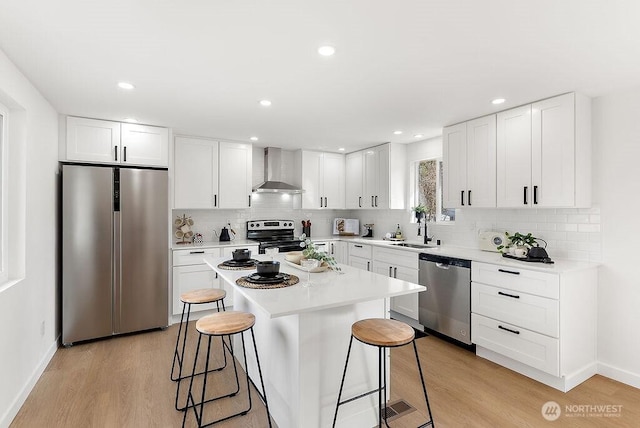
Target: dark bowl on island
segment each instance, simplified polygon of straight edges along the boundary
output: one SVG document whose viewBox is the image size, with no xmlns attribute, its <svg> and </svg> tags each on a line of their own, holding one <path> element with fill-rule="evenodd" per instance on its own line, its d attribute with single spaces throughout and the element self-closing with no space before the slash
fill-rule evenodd
<svg viewBox="0 0 640 428">
<path fill-rule="evenodd" d="M 251 254 L 249 250 L 247 249 L 237 249 L 232 252 L 232 256 L 234 261 L 244 261 L 249 260 Z"/>
<path fill-rule="evenodd" d="M 262 276 L 268 277 L 272 277 L 276 276 L 279 272 L 280 262 L 276 261 L 259 261 L 256 265 L 257 273 Z"/>
</svg>

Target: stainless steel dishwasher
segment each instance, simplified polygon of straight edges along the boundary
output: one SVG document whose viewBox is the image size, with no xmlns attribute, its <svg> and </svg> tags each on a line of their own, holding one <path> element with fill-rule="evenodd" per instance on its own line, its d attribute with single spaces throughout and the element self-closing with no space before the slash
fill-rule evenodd
<svg viewBox="0 0 640 428">
<path fill-rule="evenodd" d="M 430 254 L 422 253 L 419 256 L 419 284 L 425 286 L 427 290 L 419 293 L 419 322 L 427 328 L 457 340 L 471 346 L 471 294 L 471 262 L 472 261 Z"/>
</svg>

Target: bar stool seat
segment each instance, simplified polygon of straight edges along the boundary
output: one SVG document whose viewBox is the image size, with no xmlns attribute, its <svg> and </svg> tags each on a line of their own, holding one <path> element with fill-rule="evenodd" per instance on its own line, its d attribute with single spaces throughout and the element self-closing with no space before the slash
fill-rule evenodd
<svg viewBox="0 0 640 428">
<path fill-rule="evenodd" d="M 341 383 L 334 415 L 333 428 L 336 424 L 338 412 L 340 406 L 378 392 L 379 411 L 378 416 L 378 426 L 382 428 L 382 421 L 389 428 L 387 412 L 383 410 L 385 407 L 387 390 L 386 379 L 386 349 L 411 344 L 413 345 L 416 361 L 429 417 L 428 421 L 424 423 L 419 427 L 434 426 L 433 420 L 423 375 L 415 342 L 415 330 L 404 322 L 388 319 L 366 319 L 352 323 L 351 335 Z M 352 345 L 354 338 L 363 344 L 378 347 L 378 388 L 341 401 L 344 384 Z"/>
<path fill-rule="evenodd" d="M 188 392 L 186 409 L 193 408 L 197 423 L 199 427 L 208 426 L 239 416 L 246 415 L 252 408 L 251 388 L 247 362 L 244 332 L 250 331 L 253 344 L 256 362 L 263 394 L 256 388 L 265 405 L 269 427 L 272 426 L 263 378 L 254 334 L 255 316 L 250 313 L 238 311 L 224 311 L 203 317 L 196 322 L 196 329 L 199 335 L 194 361 L 193 370 Z M 209 360 L 211 345 L 211 338 L 218 336 L 223 338 L 223 347 L 229 350 L 233 363 L 236 385 L 236 390 L 214 398 L 206 398 L 207 379 L 206 374 L 203 382 L 200 401 L 196 402 L 194 397 L 193 384 L 201 343 L 203 336 L 208 338 L 205 366 L 204 373 L 208 372 Z M 234 414 L 229 415 L 210 422 L 203 422 L 204 404 L 225 398 L 234 397 L 239 391 L 239 380 L 231 335 L 240 334 L 246 374 L 248 402 L 248 408 Z M 183 426 L 184 428 L 188 410 L 183 415 Z M 224 336 L 228 337 L 229 346 L 224 341 Z"/>
<path fill-rule="evenodd" d="M 415 330 L 405 323 L 389 319 L 366 319 L 357 322 L 352 325 L 352 333 L 353 337 L 362 342 L 373 346 L 392 347 L 403 346 L 413 341 L 415 337 Z"/>
<path fill-rule="evenodd" d="M 183 367 L 187 336 L 188 334 L 187 329 L 192 305 L 207 304 L 216 303 L 217 311 L 220 312 L 221 306 L 223 311 L 226 310 L 224 300 L 226 293 L 225 289 L 211 288 L 203 288 L 189 291 L 181 294 L 180 299 L 183 304 L 183 308 L 180 323 L 178 334 L 174 351 L 170 380 L 177 382 L 175 401 L 175 406 L 176 410 L 184 410 L 185 408 L 178 405 L 181 381 L 191 376 L 183 374 Z M 223 350 L 224 362 L 223 366 L 211 370 L 213 371 L 221 370 L 226 367 L 226 352 L 223 342 Z M 182 336 L 182 343 L 181 350 L 179 350 L 180 340 Z M 204 374 L 205 372 L 195 374 L 198 375 Z"/>
</svg>

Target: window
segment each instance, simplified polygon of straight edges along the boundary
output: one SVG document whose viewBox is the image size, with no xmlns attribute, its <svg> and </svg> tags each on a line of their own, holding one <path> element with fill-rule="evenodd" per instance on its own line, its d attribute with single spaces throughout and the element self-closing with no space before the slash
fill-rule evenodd
<svg viewBox="0 0 640 428">
<path fill-rule="evenodd" d="M 8 110 L 0 103 L 0 282 L 5 282 L 8 278 L 8 240 L 7 236 L 8 226 L 7 210 L 8 208 L 8 194 L 7 190 L 8 182 L 7 178 L 8 174 L 7 153 L 7 143 L 6 139 L 7 133 L 7 126 Z"/>
<path fill-rule="evenodd" d="M 443 191 L 442 187 L 443 177 L 443 162 L 438 159 L 420 161 L 416 163 L 415 201 L 419 204 L 426 206 L 426 219 L 431 221 L 448 222 L 455 220 L 455 209 L 447 209 L 442 207 Z"/>
</svg>

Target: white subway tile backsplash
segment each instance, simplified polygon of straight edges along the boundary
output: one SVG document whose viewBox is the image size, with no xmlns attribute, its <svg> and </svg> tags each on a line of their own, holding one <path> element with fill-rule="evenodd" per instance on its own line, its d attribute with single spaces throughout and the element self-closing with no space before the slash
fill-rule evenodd
<svg viewBox="0 0 640 428">
<path fill-rule="evenodd" d="M 599 223 L 597 224 L 582 224 L 578 225 L 578 231 L 583 233 L 594 232 L 600 232 L 600 225 Z"/>
<path fill-rule="evenodd" d="M 571 223 L 589 223 L 589 215 L 587 214 L 570 214 L 572 215 L 567 215 L 567 221 Z"/>
</svg>

